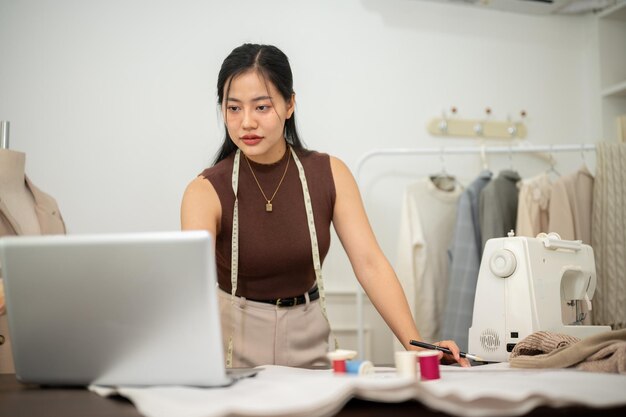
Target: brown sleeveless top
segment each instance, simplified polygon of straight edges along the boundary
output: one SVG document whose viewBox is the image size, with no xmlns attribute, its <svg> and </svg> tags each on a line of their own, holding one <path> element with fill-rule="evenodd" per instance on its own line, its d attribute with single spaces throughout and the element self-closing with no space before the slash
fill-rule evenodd
<svg viewBox="0 0 626 417">
<path fill-rule="evenodd" d="M 310 237 L 307 221 L 303 194 L 296 164 L 291 160 L 283 182 L 272 202 L 273 212 L 266 212 L 265 207 L 266 202 L 253 177 L 249 166 L 241 156 L 238 191 L 239 211 L 239 259 L 237 295 L 259 300 L 292 297 L 307 292 L 315 283 Z M 320 253 L 322 263 L 327 254 L 330 246 L 330 230 L 336 194 L 328 155 L 312 151 L 295 150 L 304 168 L 311 198 Z M 215 189 L 221 202 L 222 214 L 219 233 L 216 239 L 216 257 L 219 287 L 230 294 L 231 288 L 230 276 L 231 270 L 231 243 L 233 212 L 235 198 L 231 183 L 234 152 L 225 159 L 202 172 L 201 176 L 209 180 Z M 273 164 L 265 165 L 249 161 L 265 194 L 269 197 L 274 193 L 284 171 L 287 158 L 287 151 L 281 160 Z"/>
</svg>

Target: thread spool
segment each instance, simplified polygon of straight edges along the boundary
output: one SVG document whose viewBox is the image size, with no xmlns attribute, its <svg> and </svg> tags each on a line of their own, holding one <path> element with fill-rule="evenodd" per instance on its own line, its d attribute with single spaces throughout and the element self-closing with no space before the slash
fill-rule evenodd
<svg viewBox="0 0 626 417">
<path fill-rule="evenodd" d="M 396 370 L 397 375 L 403 377 L 411 377 L 416 378 L 416 373 L 417 364 L 416 353 L 418 352 L 412 351 L 397 351 L 394 355 Z"/>
<path fill-rule="evenodd" d="M 430 350 L 432 351 L 421 351 L 417 353 L 417 357 L 419 362 L 420 368 L 420 372 L 421 380 L 435 380 L 440 378 L 439 363 L 439 352 Z"/>
<path fill-rule="evenodd" d="M 332 362 L 332 366 L 334 373 L 346 373 L 347 371 L 346 360 L 344 359 L 339 359 L 337 360 L 333 360 Z"/>
<path fill-rule="evenodd" d="M 326 353 L 331 362 L 334 373 L 346 373 L 346 361 L 353 359 L 357 355 L 357 351 L 347 350 L 342 350 L 341 349 Z"/>
<path fill-rule="evenodd" d="M 350 360 L 346 362 L 346 370 L 348 374 L 364 375 L 373 373 L 373 366 L 372 362 L 366 360 L 362 361 L 358 360 Z"/>
</svg>

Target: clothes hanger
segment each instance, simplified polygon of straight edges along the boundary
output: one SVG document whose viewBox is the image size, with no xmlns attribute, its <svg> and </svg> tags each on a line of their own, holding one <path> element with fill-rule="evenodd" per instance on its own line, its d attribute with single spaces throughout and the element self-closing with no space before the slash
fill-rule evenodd
<svg viewBox="0 0 626 417">
<path fill-rule="evenodd" d="M 583 143 L 585 142 L 581 143 L 581 148 L 580 153 L 583 165 L 582 165 L 581 169 L 586 170 L 589 172 L 591 172 L 591 170 L 586 160 L 585 155 L 585 148 L 584 150 L 585 144 Z"/>
<path fill-rule="evenodd" d="M 455 189 L 457 182 L 456 177 L 448 173 L 446 169 L 444 155 L 445 149 L 446 148 L 442 147 L 439 155 L 441 166 L 441 170 L 439 173 L 431 175 L 430 179 L 435 186 L 439 189 L 443 191 L 451 191 Z"/>
<path fill-rule="evenodd" d="M 544 172 L 548 175 L 551 175 L 557 178 L 561 176 L 561 174 L 555 169 L 556 161 L 554 157 L 552 149 L 552 145 L 550 145 L 550 150 L 549 154 L 550 160 L 550 167 Z"/>
<path fill-rule="evenodd" d="M 516 171 L 514 166 L 513 159 L 513 152 L 512 147 L 513 146 L 509 145 L 509 151 L 508 155 L 509 163 L 509 170 L 514 171 Z"/>
<path fill-rule="evenodd" d="M 486 148 L 484 142 L 481 145 L 481 149 L 480 153 L 482 165 L 482 169 L 485 170 L 490 171 L 486 153 Z"/>
</svg>

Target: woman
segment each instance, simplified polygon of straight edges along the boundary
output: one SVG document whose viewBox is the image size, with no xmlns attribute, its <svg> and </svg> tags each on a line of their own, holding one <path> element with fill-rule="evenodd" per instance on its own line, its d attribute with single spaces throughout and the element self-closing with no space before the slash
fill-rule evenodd
<svg viewBox="0 0 626 417">
<path fill-rule="evenodd" d="M 410 339 L 420 339 L 402 289 L 389 263 L 379 247 L 369 224 L 355 180 L 343 162 L 326 154 L 306 150 L 297 134 L 294 114 L 295 102 L 291 69 L 287 57 L 275 46 L 245 44 L 233 50 L 223 63 L 218 78 L 217 90 L 226 130 L 224 141 L 213 166 L 204 171 L 188 185 L 183 197 L 181 212 L 182 229 L 206 229 L 215 237 L 221 318 L 228 366 L 252 366 L 270 364 L 305 367 L 325 364 L 330 329 L 325 310 L 321 264 L 329 249 L 331 222 L 349 258 L 358 280 L 390 328 L 408 350 Z M 444 359 L 468 365 L 467 361 L 459 357 L 457 345 L 451 340 L 441 343 L 455 354 Z"/>
</svg>

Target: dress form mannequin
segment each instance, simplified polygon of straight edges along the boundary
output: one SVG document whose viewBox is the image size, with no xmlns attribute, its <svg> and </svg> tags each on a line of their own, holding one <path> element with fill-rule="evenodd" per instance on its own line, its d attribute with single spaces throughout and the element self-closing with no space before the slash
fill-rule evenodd
<svg viewBox="0 0 626 417">
<path fill-rule="evenodd" d="M 35 200 L 31 191 L 27 186 L 25 179 L 25 154 L 21 152 L 13 151 L 6 149 L 0 149 L 0 203 L 3 213 L 8 217 L 13 217 L 8 220 L 12 223 L 18 235 L 24 235 L 41 234 L 40 225 L 35 210 Z"/>
<path fill-rule="evenodd" d="M 0 132 L 0 237 L 7 235 L 60 234 L 65 233 L 65 226 L 54 199 L 40 190 L 31 183 L 25 174 L 25 153 L 14 151 L 8 149 L 8 122 L 2 122 Z M 2 272 L 0 264 L 0 373 L 14 373 L 14 370 L 7 319 L 5 312 Z"/>
<path fill-rule="evenodd" d="M 40 234 L 40 228 L 35 209 L 35 200 L 32 192 L 28 189 L 25 178 L 25 154 L 5 149 L 0 147 L 0 213 L 13 228 L 17 234 Z M 11 349 L 9 343 L 8 327 L 6 321 L 3 284 L 0 271 L 0 354 L 4 357 L 0 361 L 0 373 L 9 373 L 14 372 Z"/>
<path fill-rule="evenodd" d="M 35 210 L 35 200 L 25 181 L 25 154 L 0 148 L 0 209 L 2 214 L 15 230 L 17 234 L 40 234 L 40 229 Z M 12 354 L 9 343 L 8 327 L 4 313 L 4 296 L 3 285 L 0 272 L 0 339 L 0 351 L 3 357 L 0 361 L 0 373 L 9 373 L 14 372 L 12 360 Z"/>
</svg>

